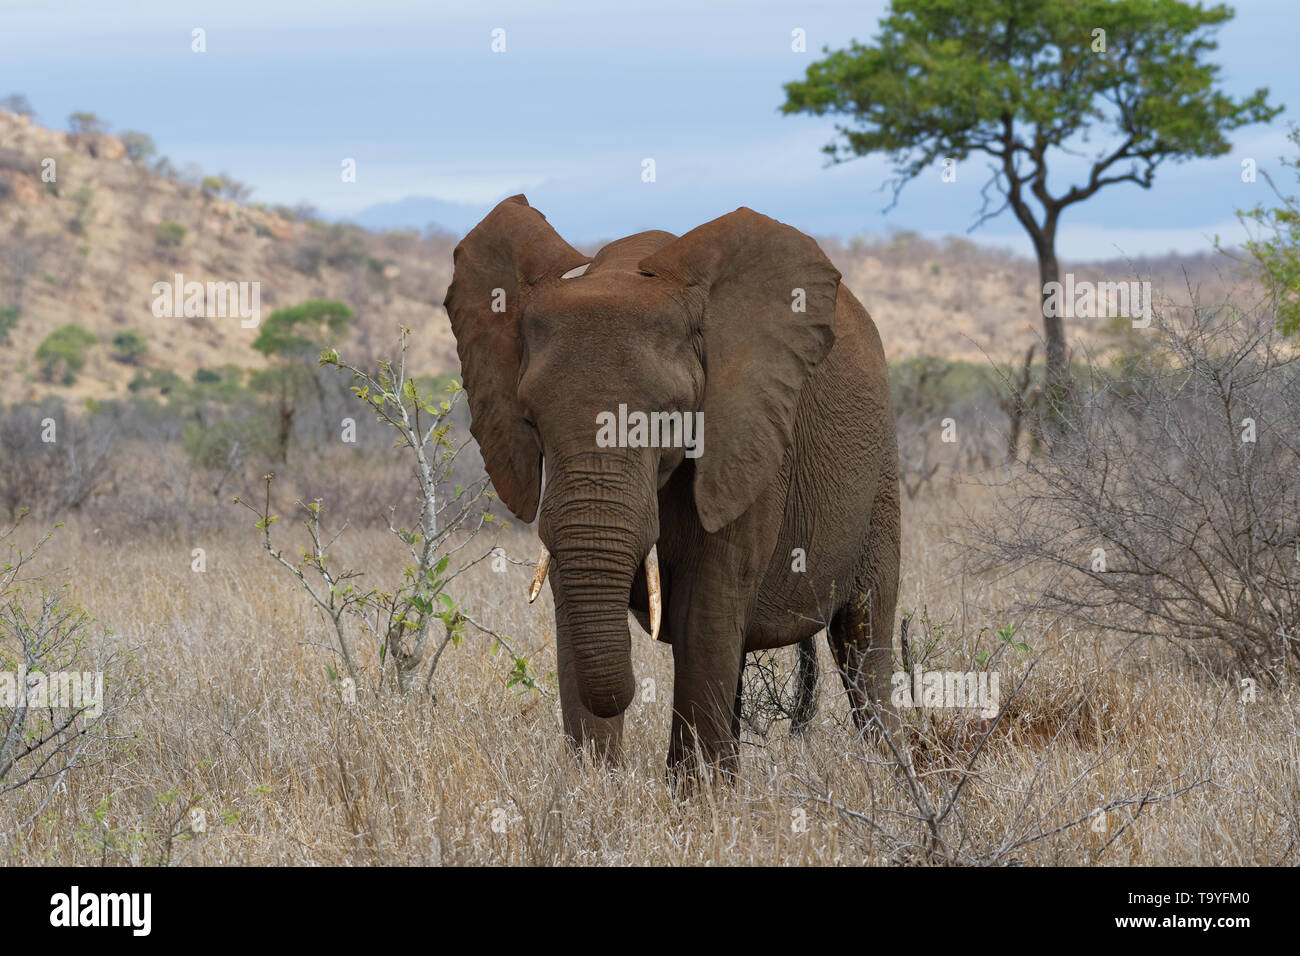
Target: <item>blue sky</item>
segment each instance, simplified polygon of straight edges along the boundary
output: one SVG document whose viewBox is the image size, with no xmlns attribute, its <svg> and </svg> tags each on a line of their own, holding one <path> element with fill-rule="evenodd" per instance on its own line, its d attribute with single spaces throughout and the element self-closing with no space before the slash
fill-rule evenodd
<svg viewBox="0 0 1300 956">
<path fill-rule="evenodd" d="M 823 48 L 872 37 L 885 3 L 836 0 L 662 0 L 653 4 L 570 0 L 420 4 L 406 0 L 220 0 L 48 0 L 38 3 L 0 0 L 0 93 L 24 91 L 46 125 L 62 126 L 73 110 L 91 110 L 121 129 L 146 130 L 178 167 L 193 161 L 209 172 L 224 170 L 255 187 L 254 200 L 311 203 L 332 217 L 347 217 L 416 196 L 442 204 L 403 207 L 423 227 L 420 208 L 440 209 L 454 231 L 463 231 L 488 203 L 522 190 L 571 241 L 584 242 L 658 227 L 680 232 L 744 204 L 817 235 L 847 236 L 909 228 L 927 235 L 964 234 L 979 207 L 985 165 L 975 159 L 959 167 L 957 184 L 942 184 L 937 169 L 907 187 L 898 206 L 885 215 L 888 163 L 877 156 L 826 169 L 820 147 L 832 137 L 831 119 L 780 116 L 781 83 L 798 77 Z M 1241 183 L 1240 160 L 1249 156 L 1270 171 L 1287 152 L 1286 122 L 1300 119 L 1300 76 L 1293 46 L 1300 14 L 1291 0 L 1245 0 L 1219 36 L 1224 86 L 1238 96 L 1263 85 L 1289 110 L 1271 124 L 1238 131 L 1229 156 L 1161 168 L 1152 190 L 1117 185 L 1065 213 L 1059 251 L 1069 259 L 1206 249 L 1210 236 L 1240 237 L 1233 210 L 1268 198 L 1266 185 Z M 971 237 L 1029 252 L 1019 225 L 1006 214 Z M 339 164 L 347 157 L 357 160 L 357 183 L 342 183 Z M 809 53 L 790 51 L 791 30 L 807 30 Z M 207 53 L 191 53 L 191 30 L 206 30 Z M 655 159 L 657 182 L 641 182 L 642 159 Z M 491 52 L 492 30 L 506 30 L 506 53 Z"/>
</svg>

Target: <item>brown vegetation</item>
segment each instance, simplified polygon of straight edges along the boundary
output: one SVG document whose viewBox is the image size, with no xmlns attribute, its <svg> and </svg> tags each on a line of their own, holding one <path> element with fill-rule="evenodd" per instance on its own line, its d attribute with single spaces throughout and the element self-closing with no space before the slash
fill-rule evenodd
<svg viewBox="0 0 1300 956">
<path fill-rule="evenodd" d="M 510 663 L 473 638 L 448 653 L 438 673 L 438 697 L 364 697 L 346 706 L 318 648 L 327 626 L 285 574 L 276 574 L 253 533 L 238 527 L 185 536 L 145 528 L 139 537 L 108 539 L 76 521 L 51 543 L 50 558 L 75 566 L 74 594 L 115 630 L 107 645 L 137 648 L 132 667 L 148 686 L 144 700 L 118 724 L 114 753 L 68 778 L 34 824 L 20 835 L 9 831 L 35 809 L 36 790 L 0 802 L 0 829 L 10 863 L 210 863 L 843 864 L 952 861 L 1039 864 L 1295 864 L 1300 823 L 1294 744 L 1299 728 L 1294 687 L 1271 689 L 1244 705 L 1235 683 L 1157 644 L 1134 644 L 1104 631 L 1039 620 L 1018 622 L 1033 655 L 1004 661 L 1003 698 L 1029 673 L 967 774 L 980 725 L 944 711 L 924 725 L 913 777 L 924 800 L 938 812 L 963 777 L 968 778 L 934 842 L 887 750 L 855 741 L 836 675 L 824 672 L 821 711 L 805 735 L 747 736 L 740 782 L 681 803 L 672 797 L 662 764 L 671 682 L 670 650 L 642 636 L 632 647 L 638 679 L 651 678 L 658 693 L 629 711 L 626 766 L 614 772 L 576 762 L 561 741 L 554 687 L 554 647 L 549 599 L 526 605 L 527 568 L 497 574 L 480 565 L 462 599 L 513 636 L 541 679 L 542 695 L 505 688 Z M 959 546 L 947 542 L 964 509 L 985 507 L 988 493 L 969 488 L 957 499 L 929 496 L 906 506 L 902 606 L 952 624 L 931 666 L 963 667 L 979 649 L 993 650 L 1015 582 L 988 583 L 953 575 Z M 386 530 L 360 535 L 347 559 L 361 567 L 383 562 Z M 175 802 L 206 809 L 207 831 L 194 837 Z M 507 536 L 506 547 L 520 557 L 531 549 L 526 536 Z M 207 549 L 207 572 L 191 571 L 191 548 Z"/>
</svg>

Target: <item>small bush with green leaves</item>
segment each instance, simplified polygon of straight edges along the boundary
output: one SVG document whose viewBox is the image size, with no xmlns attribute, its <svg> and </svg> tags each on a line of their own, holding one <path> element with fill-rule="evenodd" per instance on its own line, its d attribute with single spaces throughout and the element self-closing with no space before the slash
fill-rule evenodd
<svg viewBox="0 0 1300 956">
<path fill-rule="evenodd" d="M 892 388 L 892 401 L 896 414 L 912 413 L 925 416 L 932 414 L 938 409 L 967 404 L 990 396 L 994 391 L 987 369 L 971 362 L 927 355 L 893 363 L 890 367 L 890 380 Z"/>
<path fill-rule="evenodd" d="M 249 397 L 249 392 L 245 385 L 246 370 L 232 364 L 227 364 L 215 369 L 202 367 L 196 370 L 193 378 L 195 394 L 207 400 L 231 405 Z"/>
<path fill-rule="evenodd" d="M 431 695 L 438 663 L 447 645 L 459 645 L 471 628 L 491 638 L 493 651 L 504 650 L 513 662 L 504 684 L 539 691 L 528 661 L 516 653 L 512 639 L 471 616 L 452 595 L 456 578 L 483 560 L 508 560 L 502 550 L 488 544 L 470 554 L 473 538 L 483 527 L 496 522 L 486 505 L 491 494 L 485 475 L 468 486 L 452 485 L 454 463 L 465 445 L 452 437 L 451 413 L 462 392 L 457 385 L 443 401 L 425 393 L 405 374 L 409 329 L 401 329 L 402 361 L 379 361 L 377 373 L 342 361 L 336 349 L 320 353 L 320 365 L 350 373 L 355 383 L 351 390 L 381 424 L 395 430 L 397 446 L 408 450 L 418 484 L 416 521 L 409 527 L 389 525 L 401 553 L 408 562 L 400 578 L 385 586 L 363 583 L 362 569 L 343 566 L 334 547 L 344 529 L 328 534 L 323 525 L 325 510 L 322 500 L 297 501 L 295 511 L 307 533 L 307 543 L 293 560 L 277 544 L 271 528 L 280 518 L 272 512 L 272 475 L 265 476 L 265 492 L 257 503 L 234 499 L 254 514 L 264 550 L 293 576 L 332 626 L 331 658 L 324 667 L 331 681 L 345 675 L 356 693 L 390 686 L 403 693 L 418 689 Z M 378 580 L 380 575 L 367 573 L 364 582 Z"/>
<path fill-rule="evenodd" d="M 114 354 L 114 358 L 126 364 L 135 365 L 148 349 L 147 342 L 141 333 L 135 330 L 125 330 L 113 336 L 112 343 Z"/>
<path fill-rule="evenodd" d="M 9 333 L 16 327 L 18 319 L 20 315 L 20 310 L 16 307 L 11 306 L 0 308 L 0 345 L 5 345 L 9 344 Z"/>
<path fill-rule="evenodd" d="M 157 389 L 161 395 L 166 395 L 182 391 L 185 385 L 184 380 L 176 373 L 169 369 L 155 369 L 148 373 L 140 372 L 128 383 L 128 390 L 133 393 L 138 393 L 147 389 Z"/>
<path fill-rule="evenodd" d="M 160 223 L 155 232 L 155 245 L 162 249 L 174 249 L 179 247 L 185 239 L 187 232 L 186 227 L 178 222 L 169 220 Z"/>
<path fill-rule="evenodd" d="M 248 451 L 265 452 L 270 441 L 265 424 L 254 419 L 224 419 L 208 423 L 206 427 L 196 422 L 187 422 L 182 430 L 182 445 L 194 464 L 207 469 L 218 470 L 227 468 L 233 459 Z"/>
<path fill-rule="evenodd" d="M 95 195 L 94 190 L 87 186 L 81 186 L 71 194 L 70 198 L 75 206 L 75 212 L 73 218 L 68 222 L 69 230 L 74 234 L 80 236 L 85 234 L 86 227 L 91 217 Z"/>
<path fill-rule="evenodd" d="M 49 382 L 58 381 L 66 385 L 73 384 L 77 372 L 83 368 L 86 360 L 85 349 L 97 343 L 97 338 L 82 326 L 71 322 L 57 329 L 44 339 L 37 348 L 35 356 L 40 365 L 42 377 Z"/>
</svg>

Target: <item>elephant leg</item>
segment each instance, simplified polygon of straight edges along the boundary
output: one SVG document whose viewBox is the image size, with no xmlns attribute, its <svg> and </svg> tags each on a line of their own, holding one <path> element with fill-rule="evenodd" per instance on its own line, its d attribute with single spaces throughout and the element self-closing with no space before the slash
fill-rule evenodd
<svg viewBox="0 0 1300 956">
<path fill-rule="evenodd" d="M 757 575 L 746 564 L 744 551 L 723 541 L 712 541 L 702 549 L 694 573 L 677 582 L 667 608 L 673 636 L 674 676 L 673 715 L 668 761 L 670 770 L 680 779 L 683 770 L 703 777 L 719 773 L 729 780 L 734 777 L 739 757 L 739 692 L 745 654 L 744 638 L 757 584 Z M 698 767 L 697 752 L 703 756 L 706 767 Z"/>
<path fill-rule="evenodd" d="M 873 627 L 877 602 L 873 588 L 836 612 L 828 629 L 828 640 L 849 699 L 852 717 L 859 730 L 867 726 L 873 713 L 885 720 L 889 709 L 892 668 L 892 646 L 883 639 L 872 640 L 881 629 Z"/>
<path fill-rule="evenodd" d="M 866 560 L 869 570 L 858 593 L 833 616 L 828 631 L 828 639 L 849 698 L 855 725 L 862 730 L 873 712 L 892 734 L 902 727 L 891 704 L 893 664 L 893 627 L 898 584 L 898 506 L 896 484 L 887 481 L 885 491 L 875 504 Z"/>
<path fill-rule="evenodd" d="M 796 700 L 791 722 L 791 732 L 795 734 L 803 734 L 815 718 L 817 710 L 817 688 L 819 675 L 815 637 L 810 637 L 798 644 L 798 683 Z"/>
<path fill-rule="evenodd" d="M 573 652 L 562 639 L 557 644 L 557 661 L 560 698 L 564 733 L 576 750 L 589 752 L 595 757 L 613 766 L 621 760 L 621 744 L 624 714 L 609 718 L 601 718 L 594 715 L 581 704 Z"/>
<path fill-rule="evenodd" d="M 738 648 L 701 646 L 687 647 L 690 642 L 678 640 L 673 643 L 675 672 L 671 736 L 668 760 L 670 772 L 680 781 L 688 783 L 691 777 L 703 778 L 720 775 L 730 783 L 739 767 L 739 739 L 738 692 L 744 653 Z"/>
</svg>

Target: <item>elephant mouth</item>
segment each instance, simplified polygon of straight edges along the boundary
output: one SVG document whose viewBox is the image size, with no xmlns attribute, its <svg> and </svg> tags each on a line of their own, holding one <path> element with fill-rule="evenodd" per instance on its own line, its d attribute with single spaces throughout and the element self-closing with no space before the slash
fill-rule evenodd
<svg viewBox="0 0 1300 956">
<path fill-rule="evenodd" d="M 662 619 L 662 595 L 657 553 L 657 545 L 652 545 L 644 561 L 649 602 L 650 630 L 652 639 L 657 639 Z M 533 603 L 539 595 L 547 576 L 551 560 L 550 552 L 543 543 L 528 594 L 528 603 Z"/>
</svg>

